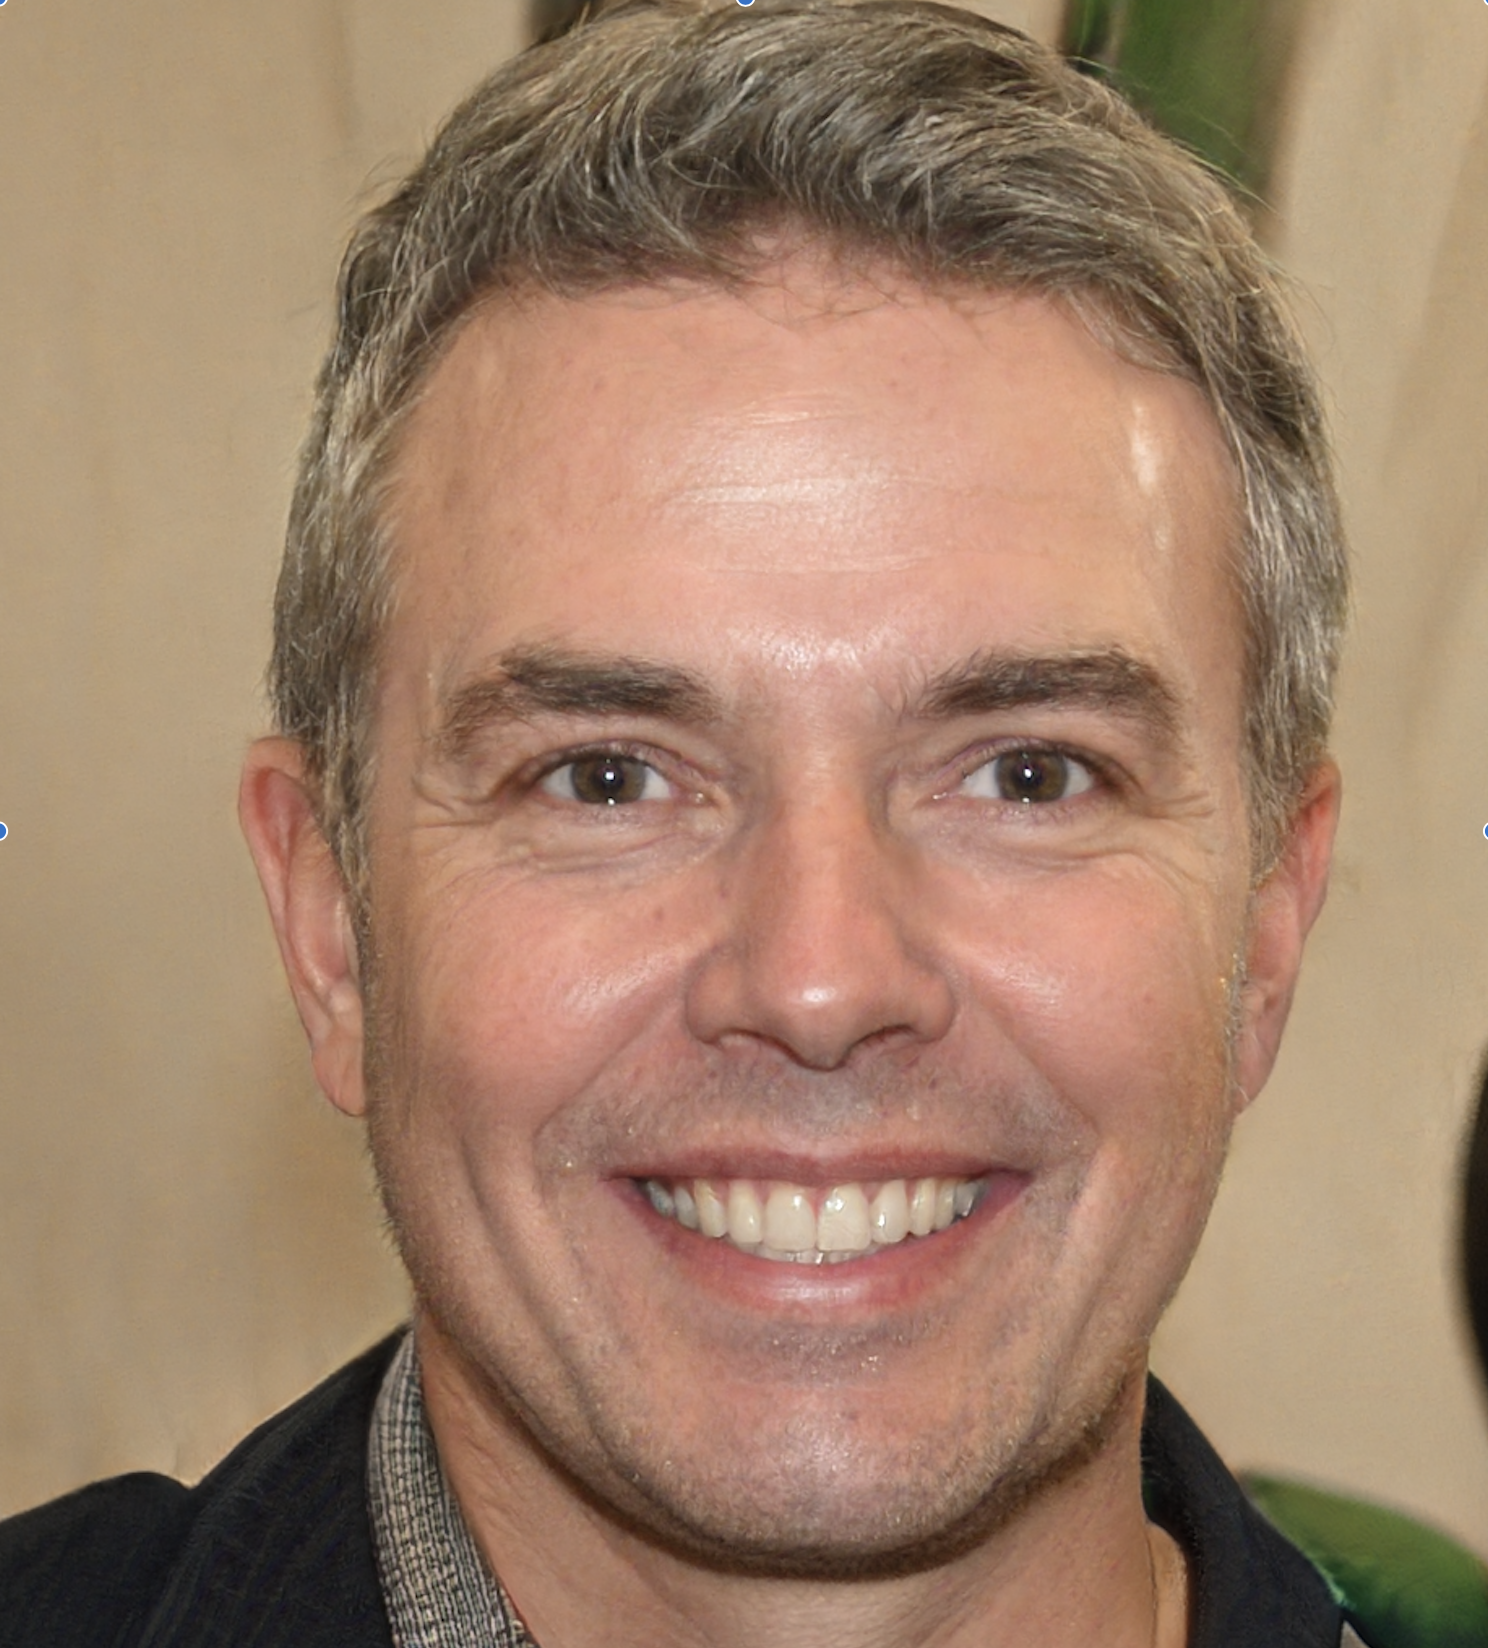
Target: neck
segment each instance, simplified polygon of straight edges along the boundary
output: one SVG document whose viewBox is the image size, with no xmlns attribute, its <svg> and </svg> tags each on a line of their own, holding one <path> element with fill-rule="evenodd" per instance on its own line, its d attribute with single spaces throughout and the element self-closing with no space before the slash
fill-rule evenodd
<svg viewBox="0 0 1488 1648">
<path fill-rule="evenodd" d="M 1106 1445 L 1077 1470 L 1042 1489 L 983 1540 L 925 1571 L 845 1580 L 798 1579 L 720 1570 L 649 1536 L 605 1510 L 559 1468 L 426 1318 L 419 1325 L 419 1345 L 426 1406 L 444 1468 L 473 1537 L 542 1648 L 574 1648 L 598 1642 L 625 1648 L 771 1648 L 783 1641 L 807 1641 L 825 1648 L 1019 1648 L 1031 1641 L 1045 1648 L 1183 1648 L 1188 1639 L 1186 1563 L 1173 1539 L 1147 1522 L 1142 1508 L 1139 1447 L 1143 1391 L 1137 1380 Z"/>
</svg>

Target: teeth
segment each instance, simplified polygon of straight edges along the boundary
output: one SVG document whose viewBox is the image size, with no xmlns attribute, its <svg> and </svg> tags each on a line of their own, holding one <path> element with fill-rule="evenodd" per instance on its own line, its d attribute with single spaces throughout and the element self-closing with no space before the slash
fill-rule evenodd
<svg viewBox="0 0 1488 1648">
<path fill-rule="evenodd" d="M 880 1245 L 896 1244 L 904 1239 L 909 1229 L 909 1206 L 904 1180 L 894 1180 L 886 1183 L 874 1199 L 870 1209 L 870 1227 L 873 1241 Z"/>
<path fill-rule="evenodd" d="M 871 1231 L 868 1199 L 862 1189 L 852 1184 L 834 1188 L 825 1199 L 818 1219 L 815 1245 L 823 1253 L 855 1253 L 865 1251 L 871 1244 Z"/>
<path fill-rule="evenodd" d="M 775 1250 L 792 1253 L 814 1249 L 817 1243 L 817 1218 L 804 1191 L 791 1186 L 778 1184 L 770 1190 L 764 1209 L 763 1228 L 763 1245 Z"/>
<path fill-rule="evenodd" d="M 937 1195 L 935 1211 L 934 1227 L 937 1232 L 948 1228 L 955 1216 L 955 1181 L 945 1181 L 940 1184 Z"/>
<path fill-rule="evenodd" d="M 728 1239 L 733 1245 L 765 1259 L 802 1264 L 834 1263 L 852 1259 L 876 1247 L 896 1245 L 910 1236 L 923 1238 L 973 1214 L 986 1190 L 985 1179 L 923 1179 L 882 1181 L 871 1200 L 864 1186 L 851 1183 L 835 1186 L 815 1205 L 812 1193 L 797 1185 L 777 1181 L 760 1187 L 750 1180 L 643 1181 L 641 1188 L 657 1213 L 707 1237 Z"/>
<path fill-rule="evenodd" d="M 755 1247 L 761 1242 L 763 1227 L 763 1209 L 759 1198 L 752 1186 L 744 1182 L 736 1181 L 730 1183 L 727 1202 L 728 1238 L 738 1247 Z"/>
<path fill-rule="evenodd" d="M 724 1202 L 717 1194 L 712 1185 L 705 1181 L 696 1181 L 694 1191 L 700 1229 L 703 1234 L 711 1238 L 720 1238 L 728 1235 L 729 1221 L 727 1208 Z"/>
<path fill-rule="evenodd" d="M 926 1236 L 935 1228 L 935 1214 L 937 1198 L 937 1185 L 935 1179 L 921 1179 L 915 1182 L 914 1190 L 909 1201 L 909 1231 L 916 1236 Z"/>
</svg>

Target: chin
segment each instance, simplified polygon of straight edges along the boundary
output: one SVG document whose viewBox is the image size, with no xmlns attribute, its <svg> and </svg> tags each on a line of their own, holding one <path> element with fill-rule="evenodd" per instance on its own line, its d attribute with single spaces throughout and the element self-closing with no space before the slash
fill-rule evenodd
<svg viewBox="0 0 1488 1648">
<path fill-rule="evenodd" d="M 643 1541 L 713 1570 L 757 1577 L 822 1581 L 889 1577 L 935 1569 L 976 1547 L 1037 1500 L 1077 1478 L 1107 1452 L 1140 1392 L 1140 1368 L 1116 1374 L 1096 1399 L 1046 1425 L 1025 1422 L 1014 1435 L 989 1429 L 978 1446 L 967 1446 L 964 1434 L 942 1447 L 926 1441 L 888 1453 L 865 1446 L 844 1449 L 839 1438 L 816 1436 L 814 1446 L 790 1427 L 773 1444 L 758 1437 L 708 1459 L 670 1442 L 659 1460 L 646 1448 L 607 1452 L 607 1470 L 597 1472 L 580 1458 L 562 1464 L 590 1505 Z M 679 1455 L 690 1462 L 686 1473 L 674 1466 Z M 617 1465 L 623 1488 L 608 1478 Z"/>
</svg>

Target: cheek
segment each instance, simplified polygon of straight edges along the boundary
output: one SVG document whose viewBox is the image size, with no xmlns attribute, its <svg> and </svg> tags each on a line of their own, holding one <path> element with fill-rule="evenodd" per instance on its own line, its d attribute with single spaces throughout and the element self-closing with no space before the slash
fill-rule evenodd
<svg viewBox="0 0 1488 1648">
<path fill-rule="evenodd" d="M 685 977 L 699 924 L 688 920 L 679 900 L 636 890 L 609 896 L 577 877 L 566 887 L 511 878 L 466 877 L 451 881 L 389 928 L 386 952 L 396 959 L 396 976 L 384 975 L 379 993 L 380 1018 L 396 1026 L 392 1054 L 407 1102 L 447 1111 L 464 1133 L 527 1134 L 604 1082 L 619 1064 L 633 1065 L 679 1015 Z"/>
<path fill-rule="evenodd" d="M 1081 1331 L 1090 1336 L 1149 1336 L 1192 1256 L 1218 1185 L 1233 1114 L 1226 1043 L 1227 999 L 1221 958 L 1225 953 L 1197 898 L 1158 879 L 1090 874 L 1065 877 L 1041 896 L 1025 895 L 1002 909 L 995 952 L 984 954 L 979 1003 L 992 1035 L 1014 1043 L 1017 1055 L 1055 1095 L 1079 1138 L 1074 1173 L 1059 1213 L 1059 1255 L 1053 1267 L 1088 1304 Z"/>
<path fill-rule="evenodd" d="M 1180 1147 L 1185 1137 L 1212 1131 L 1198 1120 L 1228 1108 L 1226 944 L 1212 891 L 1167 878 L 1134 861 L 1054 873 L 982 901 L 974 931 L 968 931 L 963 903 L 961 957 L 980 1011 L 1010 1040 L 1109 1151 L 1147 1157 Z"/>
</svg>

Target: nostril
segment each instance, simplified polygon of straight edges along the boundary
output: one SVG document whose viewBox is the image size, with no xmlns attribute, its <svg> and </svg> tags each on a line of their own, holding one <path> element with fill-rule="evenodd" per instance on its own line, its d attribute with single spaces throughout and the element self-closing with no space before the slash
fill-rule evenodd
<svg viewBox="0 0 1488 1648">
<path fill-rule="evenodd" d="M 861 1049 L 937 1039 L 946 1033 L 954 1016 L 954 996 L 945 976 L 902 955 L 890 965 L 831 983 L 792 984 L 783 972 L 772 973 L 765 958 L 731 953 L 710 957 L 692 981 L 687 1000 L 688 1027 L 698 1039 L 718 1046 L 750 1041 L 773 1046 L 793 1062 L 818 1072 L 838 1069 Z"/>
</svg>

